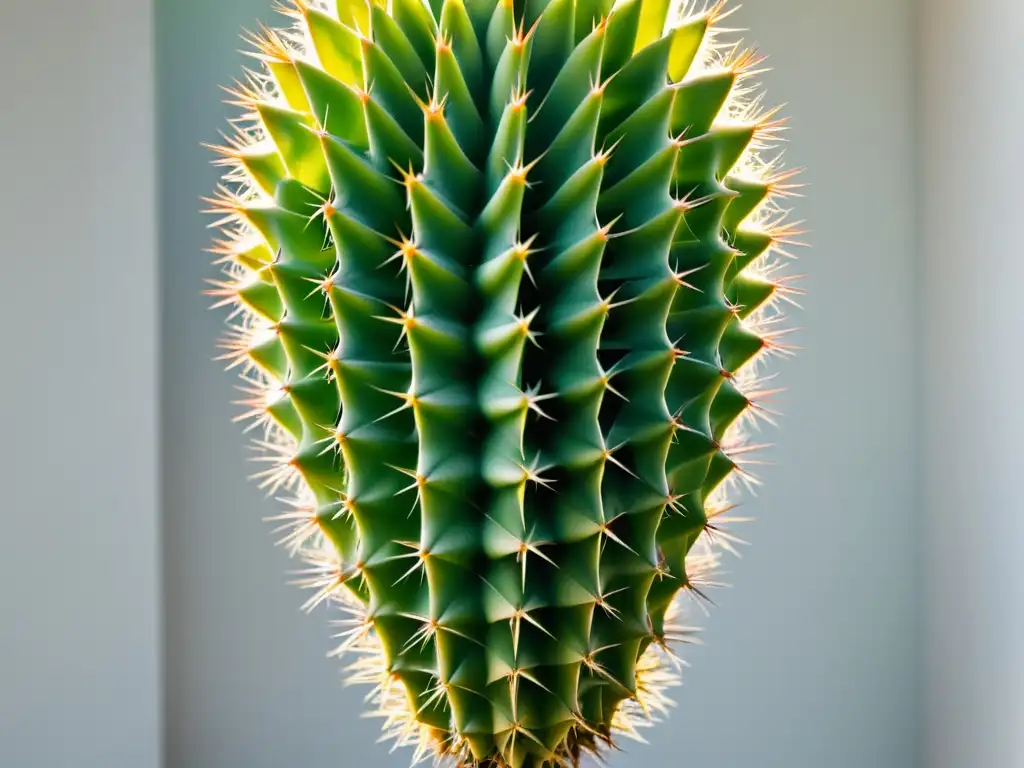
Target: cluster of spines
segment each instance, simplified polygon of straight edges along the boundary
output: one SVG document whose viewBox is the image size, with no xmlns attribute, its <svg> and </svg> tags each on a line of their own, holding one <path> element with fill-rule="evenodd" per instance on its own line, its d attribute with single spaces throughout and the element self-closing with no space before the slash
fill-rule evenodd
<svg viewBox="0 0 1024 768">
<path fill-rule="evenodd" d="M 226 342 L 228 361 L 245 369 L 245 416 L 266 431 L 258 446 L 271 467 L 260 476 L 272 492 L 292 486 L 299 496 L 281 518 L 287 544 L 311 564 L 302 582 L 315 590 L 307 608 L 328 600 L 346 606 L 341 650 L 374 651 L 356 663 L 356 679 L 371 682 L 390 735 L 429 753 L 487 766 L 570 764 L 666 704 L 658 688 L 673 642 L 688 636 L 670 620 L 681 589 L 702 597 L 719 545 L 735 540 L 722 529 L 724 480 L 749 477 L 739 424 L 768 412 L 752 371 L 765 354 L 789 351 L 775 327 L 775 301 L 797 290 L 762 269 L 796 235 L 773 201 L 792 193 L 791 176 L 758 159 L 781 125 L 748 91 L 761 59 L 716 43 L 724 7 L 673 9 L 660 0 L 526 2 L 393 0 L 389 6 L 345 2 L 324 9 L 300 1 L 286 9 L 296 28 L 253 37 L 263 70 L 233 92 L 247 113 L 221 153 L 228 183 L 212 203 L 227 234 L 215 249 L 228 263 L 228 277 L 211 291 L 243 317 Z"/>
</svg>

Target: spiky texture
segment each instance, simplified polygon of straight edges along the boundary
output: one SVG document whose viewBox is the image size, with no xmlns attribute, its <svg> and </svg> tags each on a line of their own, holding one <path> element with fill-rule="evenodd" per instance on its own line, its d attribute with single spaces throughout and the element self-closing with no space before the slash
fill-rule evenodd
<svg viewBox="0 0 1024 768">
<path fill-rule="evenodd" d="M 479 768 L 572 765 L 663 710 L 676 659 L 671 647 L 690 633 L 672 621 L 681 593 L 703 596 L 719 545 L 735 541 L 722 530 L 726 479 L 750 479 L 738 425 L 765 412 L 753 368 L 767 353 L 785 353 L 774 304 L 794 289 L 768 273 L 794 232 L 772 200 L 791 192 L 790 176 L 758 156 L 781 127 L 752 91 L 760 57 L 720 41 L 722 7 L 656 0 L 470 0 L 293 2 L 289 28 L 252 36 L 260 69 L 231 92 L 245 113 L 219 153 L 228 175 L 212 206 L 225 233 L 215 250 L 229 266 L 212 293 L 236 310 L 225 356 L 246 378 L 243 417 L 258 428 L 262 486 L 296 494 L 281 518 L 285 544 L 308 563 L 309 608 L 326 602 L 345 610 L 338 652 L 355 651 L 354 679 L 369 683 L 388 734 L 428 755 Z"/>
</svg>

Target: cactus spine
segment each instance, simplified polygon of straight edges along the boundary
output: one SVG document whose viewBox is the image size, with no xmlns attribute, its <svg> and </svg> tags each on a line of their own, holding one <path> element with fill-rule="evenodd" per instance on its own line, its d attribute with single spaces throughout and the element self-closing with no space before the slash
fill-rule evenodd
<svg viewBox="0 0 1024 768">
<path fill-rule="evenodd" d="M 281 520 L 286 544 L 307 563 L 308 609 L 326 602 L 343 612 L 340 652 L 357 651 L 353 678 L 370 684 L 387 732 L 422 757 L 435 756 L 478 768 L 577 765 L 582 754 L 600 751 L 668 706 L 663 688 L 674 680 L 674 644 L 689 636 L 673 619 L 682 593 L 702 597 L 720 545 L 733 541 L 722 529 L 730 480 L 747 479 L 742 424 L 766 414 L 754 371 L 765 356 L 788 352 L 776 328 L 778 301 L 795 290 L 771 272 L 793 234 L 775 201 L 791 193 L 790 176 L 761 157 L 781 125 L 752 92 L 760 57 L 720 41 L 724 6 L 649 0 L 339 0 L 328 3 L 291 0 L 288 28 L 251 36 L 259 68 L 232 92 L 245 113 L 219 154 L 227 175 L 211 205 L 224 234 L 216 246 L 228 274 L 211 292 L 235 310 L 224 356 L 245 377 L 245 417 L 258 429 L 262 486 L 291 496 Z"/>
</svg>

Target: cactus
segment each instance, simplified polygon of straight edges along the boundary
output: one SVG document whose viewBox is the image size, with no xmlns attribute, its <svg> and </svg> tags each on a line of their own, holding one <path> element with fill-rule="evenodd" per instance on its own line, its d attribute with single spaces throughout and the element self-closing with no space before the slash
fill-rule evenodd
<svg viewBox="0 0 1024 768">
<path fill-rule="evenodd" d="M 737 541 L 724 530 L 727 490 L 737 480 L 751 482 L 743 426 L 769 416 L 755 371 L 766 356 L 790 353 L 777 328 L 779 299 L 791 300 L 791 282 L 772 274 L 796 232 L 776 202 L 796 187 L 766 154 L 782 125 L 755 93 L 762 57 L 721 40 L 724 3 L 696 7 L 685 0 L 393 0 L 290 1 L 287 27 L 250 35 L 258 68 L 230 92 L 244 113 L 218 153 L 226 175 L 210 206 L 224 235 L 213 249 L 228 266 L 210 293 L 235 310 L 224 358 L 245 377 L 243 416 L 256 430 L 261 486 L 289 496 L 281 524 L 286 546 L 304 560 L 309 609 L 327 603 L 341 611 L 338 653 L 354 652 L 353 679 L 370 684 L 386 733 L 425 756 L 481 768 L 575 765 L 657 716 L 671 703 L 664 688 L 675 681 L 676 645 L 691 638 L 676 616 L 682 596 L 703 598 L 721 547 Z"/>
</svg>

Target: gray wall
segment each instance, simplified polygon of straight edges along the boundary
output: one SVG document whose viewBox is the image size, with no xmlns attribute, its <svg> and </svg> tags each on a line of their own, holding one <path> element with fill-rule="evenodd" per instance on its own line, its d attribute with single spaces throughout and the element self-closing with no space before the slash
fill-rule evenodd
<svg viewBox="0 0 1024 768">
<path fill-rule="evenodd" d="M 1019 217 L 1024 160 L 1019 147 L 1022 85 L 1016 74 L 1024 63 L 1024 5 L 1002 0 L 925 0 L 920 51 L 922 125 L 927 126 L 921 148 L 921 204 L 923 220 L 920 261 L 928 386 L 922 444 L 926 452 L 924 505 L 929 519 L 928 575 L 929 711 L 928 766 L 1024 766 L 1024 508 L 1020 496 L 1024 415 L 1020 397 L 1024 366 L 1020 336 L 1024 315 L 1019 288 L 1024 282 L 1024 260 L 1013 232 Z"/>
<path fill-rule="evenodd" d="M 3 80 L 0 114 L 0 320 L 3 330 L 0 394 L 0 511 L 0 614 L 0 764 L 6 768 L 77 766 L 153 768 L 159 764 L 159 695 L 156 429 L 157 377 L 153 131 L 150 5 L 128 0 L 36 4 L 4 1 L 0 6 L 0 70 Z"/>
<path fill-rule="evenodd" d="M 810 197 L 798 203 L 797 217 L 811 220 L 813 248 L 797 267 L 808 274 L 800 358 L 781 367 L 785 415 L 760 496 L 745 505 L 759 519 L 744 532 L 754 545 L 728 567 L 732 589 L 718 593 L 704 647 L 689 653 L 693 664 L 671 724 L 650 732 L 651 746 L 631 745 L 612 765 L 681 764 L 726 768 L 907 768 L 916 764 L 919 733 L 918 552 L 914 448 L 915 328 L 911 3 L 876 0 L 842 4 L 803 0 L 750 0 L 737 19 L 771 56 L 770 93 L 793 118 L 788 163 L 809 166 Z M 267 0 L 157 0 L 164 286 L 166 556 L 168 752 L 171 766 L 261 766 L 406 765 L 409 755 L 374 746 L 377 722 L 358 719 L 362 691 L 341 689 L 336 664 L 323 657 L 329 643 L 325 615 L 299 615 L 299 593 L 283 584 L 287 558 L 272 546 L 264 517 L 276 510 L 249 482 L 239 430 L 229 423 L 233 378 L 209 362 L 222 315 L 204 312 L 200 280 L 214 274 L 199 251 L 207 242 L 197 200 L 216 179 L 197 143 L 213 139 L 226 114 L 216 87 L 239 72 L 237 30 L 266 14 Z"/>
</svg>

